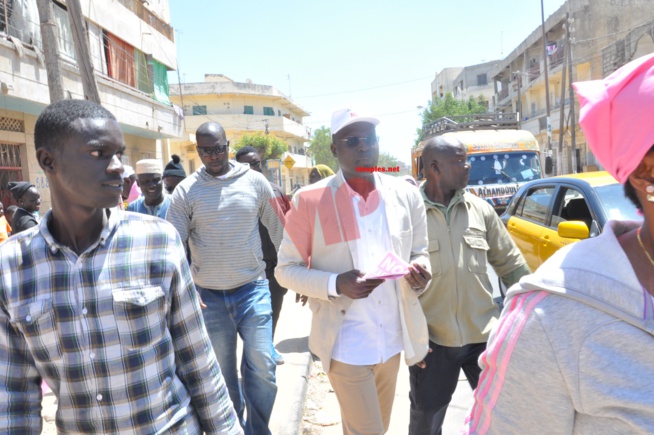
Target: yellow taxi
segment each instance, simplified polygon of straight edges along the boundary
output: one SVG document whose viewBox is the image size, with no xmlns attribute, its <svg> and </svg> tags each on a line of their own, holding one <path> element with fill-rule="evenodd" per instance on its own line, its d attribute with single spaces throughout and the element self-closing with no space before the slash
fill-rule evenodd
<svg viewBox="0 0 654 435">
<path fill-rule="evenodd" d="M 566 175 L 537 180 L 527 183 L 514 195 L 501 218 L 513 239 L 523 254 L 530 268 L 534 271 L 548 258 L 561 247 L 589 237 L 598 236 L 608 220 L 642 220 L 636 208 L 624 194 L 623 187 L 607 171 L 592 172 Z"/>
</svg>

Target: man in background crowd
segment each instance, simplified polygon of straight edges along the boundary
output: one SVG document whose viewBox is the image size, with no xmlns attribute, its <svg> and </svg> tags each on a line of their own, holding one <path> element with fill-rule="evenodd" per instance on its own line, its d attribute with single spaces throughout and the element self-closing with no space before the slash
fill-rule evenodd
<svg viewBox="0 0 654 435">
<path fill-rule="evenodd" d="M 165 220 L 171 197 L 163 192 L 162 167 L 160 160 L 156 159 L 146 159 L 136 162 L 136 181 L 143 195 L 128 205 L 127 210 L 158 217 Z"/>
<path fill-rule="evenodd" d="M 259 229 L 262 245 L 263 259 L 266 264 L 266 277 L 269 282 L 269 288 L 271 296 L 273 327 L 273 338 L 282 307 L 284 297 L 288 290 L 280 285 L 274 275 L 274 271 L 277 264 L 277 250 L 271 239 L 265 226 L 259 222 Z M 236 161 L 242 163 L 247 163 L 251 169 L 263 174 L 262 167 L 262 161 L 256 149 L 250 146 L 245 146 L 238 150 L 235 157 Z M 290 203 L 283 191 L 281 187 L 270 181 L 271 188 L 272 188 L 281 211 L 284 215 L 290 208 Z M 283 357 L 274 349 L 274 358 L 277 365 L 285 363 Z"/>
<path fill-rule="evenodd" d="M 183 166 L 182 166 L 180 157 L 174 153 L 171 160 L 164 169 L 163 174 L 164 189 L 171 195 L 175 188 L 186 176 L 186 173 Z"/>
<path fill-rule="evenodd" d="M 30 228 L 37 226 L 39 222 L 37 217 L 41 202 L 41 196 L 37 189 L 32 183 L 24 181 L 19 181 L 15 182 L 10 182 L 8 185 L 13 198 L 18 202 L 18 207 L 13 215 L 11 224 L 12 230 L 12 234 L 17 234 Z"/>
<path fill-rule="evenodd" d="M 123 209 L 126 210 L 128 205 L 135 200 L 141 196 L 141 192 L 136 182 L 136 175 L 132 166 L 124 165 L 123 182 L 122 199 L 123 205 Z"/>
</svg>

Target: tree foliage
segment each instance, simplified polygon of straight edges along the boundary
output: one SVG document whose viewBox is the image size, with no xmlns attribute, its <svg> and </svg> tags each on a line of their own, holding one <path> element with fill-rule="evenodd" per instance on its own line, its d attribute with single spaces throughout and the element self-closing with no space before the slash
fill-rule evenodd
<svg viewBox="0 0 654 435">
<path fill-rule="evenodd" d="M 337 172 L 339 168 L 338 162 L 331 152 L 331 133 L 329 127 L 322 126 L 314 131 L 314 134 L 308 149 L 316 164 L 324 164 L 331 168 L 335 172 Z"/>
<path fill-rule="evenodd" d="M 245 134 L 234 143 L 231 147 L 234 152 L 245 146 L 251 146 L 257 150 L 259 155 L 263 160 L 274 159 L 279 159 L 283 153 L 288 150 L 288 146 L 286 142 L 279 138 L 273 135 L 268 135 L 258 132 L 257 133 Z"/>
<path fill-rule="evenodd" d="M 422 125 L 424 126 L 442 117 L 462 115 L 480 114 L 488 112 L 488 102 L 481 95 L 476 99 L 472 96 L 467 100 L 459 100 L 454 98 L 451 93 L 447 93 L 442 99 L 438 99 L 431 103 L 429 107 L 423 110 L 422 115 Z M 417 134 L 416 145 L 424 138 L 422 129 L 417 129 Z"/>
</svg>

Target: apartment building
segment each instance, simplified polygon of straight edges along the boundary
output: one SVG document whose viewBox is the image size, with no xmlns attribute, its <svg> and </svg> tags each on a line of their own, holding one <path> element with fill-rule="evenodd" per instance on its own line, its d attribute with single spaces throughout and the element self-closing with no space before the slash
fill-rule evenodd
<svg viewBox="0 0 654 435">
<path fill-rule="evenodd" d="M 308 184 L 310 168 L 314 165 L 313 160 L 305 151 L 312 131 L 303 124 L 303 118 L 310 114 L 273 86 L 256 84 L 249 80 L 237 82 L 221 74 L 205 74 L 205 82 L 170 85 L 172 103 L 183 107 L 185 119 L 185 136 L 182 140 L 171 141 L 170 152 L 179 154 L 189 173 L 203 165 L 196 151 L 194 133 L 201 124 L 208 121 L 218 122 L 225 128 L 228 140 L 233 144 L 246 134 L 259 132 L 276 136 L 287 143 L 289 151 L 273 161 L 266 162 L 266 175 L 274 182 L 283 187 L 286 192 L 290 192 L 297 183 L 304 185 Z M 282 162 L 289 160 L 288 167 Z M 290 160 L 295 161 L 291 167 Z"/>
<path fill-rule="evenodd" d="M 435 78 L 431 85 L 432 91 L 432 101 L 442 98 L 448 93 L 452 94 L 454 98 L 461 100 L 468 100 L 471 96 L 475 99 L 482 97 L 489 102 L 489 110 L 493 111 L 494 108 L 490 106 L 495 92 L 493 82 L 489 74 L 492 69 L 497 66 L 499 60 L 495 60 L 474 65 L 463 67 L 454 67 L 446 68 L 437 73 Z"/>
<path fill-rule="evenodd" d="M 81 3 L 91 59 L 102 104 L 116 116 L 124 133 L 127 147 L 123 162 L 132 164 L 142 158 L 162 157 L 162 147 L 167 139 L 178 136 L 181 132 L 181 118 L 174 110 L 168 96 L 167 71 L 176 67 L 176 52 L 173 29 L 169 24 L 168 0 L 152 1 L 155 8 L 149 9 L 149 3 L 138 0 L 95 0 Z M 42 196 L 42 212 L 50 208 L 50 195 L 47 181 L 36 160 L 34 146 L 34 125 L 39 114 L 50 101 L 36 0 L 0 2 L 0 198 L 6 206 L 14 202 L 6 188 L 9 181 L 27 180 L 35 184 Z M 64 3 L 52 1 L 53 16 L 56 23 L 57 41 L 64 92 L 67 98 L 84 98 L 67 10 Z"/>
<path fill-rule="evenodd" d="M 563 84 L 563 72 L 568 70 L 567 59 L 570 54 L 572 69 L 572 82 L 599 79 L 605 77 L 632 59 L 654 51 L 654 11 L 650 2 L 641 0 L 569 0 L 545 21 L 545 30 L 547 61 L 544 60 L 542 28 L 538 27 L 504 59 L 500 61 L 490 74 L 495 93 L 492 103 L 496 111 L 505 112 L 518 111 L 521 118 L 521 128 L 528 130 L 535 135 L 544 151 L 550 150 L 554 163 L 555 173 L 562 174 L 598 169 L 597 161 L 588 148 L 577 121 L 573 125 L 570 110 L 569 76 Z M 550 105 L 551 149 L 548 145 L 547 116 L 547 101 L 548 97 Z M 574 119 L 578 121 L 578 105 L 573 97 L 576 110 Z M 549 95 L 546 91 L 545 73 L 547 69 Z M 573 128 L 575 139 L 574 145 L 571 138 Z M 570 31 L 568 41 L 566 26 Z"/>
<path fill-rule="evenodd" d="M 459 75 L 463 69 L 462 67 L 449 67 L 443 69 L 435 75 L 435 77 L 431 84 L 432 98 L 432 102 L 445 97 L 445 95 L 449 93 L 453 94 L 455 87 L 455 80 Z"/>
</svg>

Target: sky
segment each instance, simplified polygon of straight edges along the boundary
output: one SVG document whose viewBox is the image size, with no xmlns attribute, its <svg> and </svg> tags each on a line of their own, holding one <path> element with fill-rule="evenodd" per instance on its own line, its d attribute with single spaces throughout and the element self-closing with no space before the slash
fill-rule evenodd
<svg viewBox="0 0 654 435">
<path fill-rule="evenodd" d="M 255 83 L 275 87 L 312 115 L 302 122 L 313 130 L 330 124 L 332 111 L 346 107 L 379 118 L 380 151 L 388 153 L 408 164 L 417 129 L 421 125 L 419 106 L 427 106 L 431 98 L 431 84 L 437 72 L 449 67 L 461 67 L 505 58 L 541 24 L 541 0 L 410 0 L 396 1 L 376 0 L 251 1 L 245 0 L 169 0 L 171 23 L 175 30 L 179 69 L 182 83 L 203 82 L 205 74 L 222 74 L 240 83 L 250 79 Z M 545 19 L 563 5 L 564 0 L 543 0 Z M 169 72 L 169 83 L 178 83 L 177 72 Z"/>
</svg>

